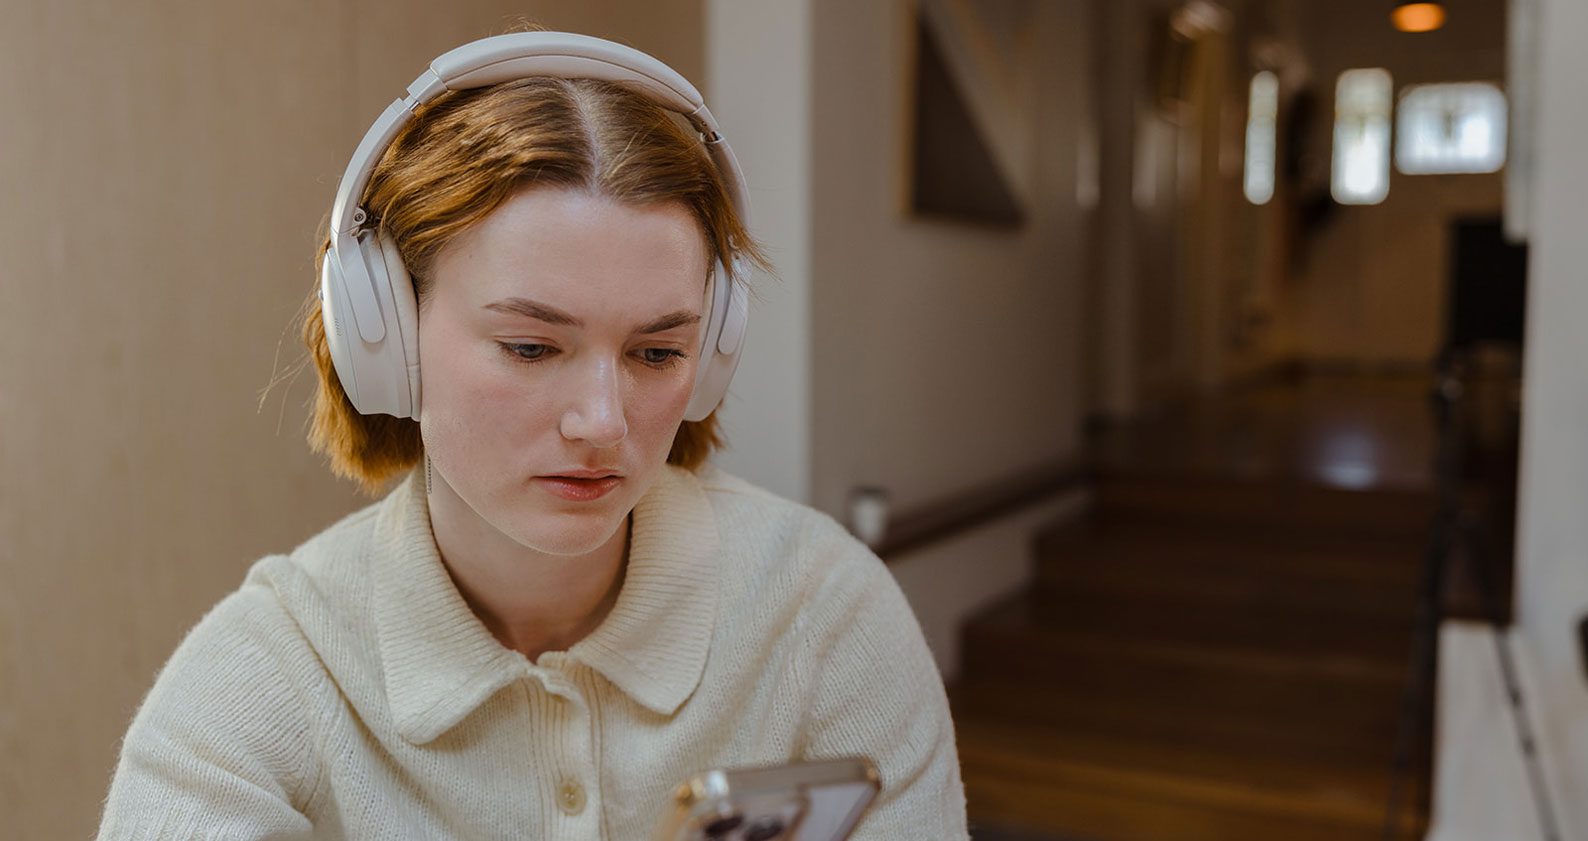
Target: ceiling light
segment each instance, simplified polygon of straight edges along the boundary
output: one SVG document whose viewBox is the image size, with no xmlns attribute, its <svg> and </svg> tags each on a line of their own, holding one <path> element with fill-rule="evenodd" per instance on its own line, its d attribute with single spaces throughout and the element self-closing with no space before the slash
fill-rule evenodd
<svg viewBox="0 0 1588 841">
<path fill-rule="evenodd" d="M 1427 32 L 1439 29 L 1443 25 L 1445 18 L 1444 6 L 1438 2 L 1401 2 L 1396 5 L 1391 15 L 1392 22 L 1399 31 L 1414 33 Z"/>
</svg>

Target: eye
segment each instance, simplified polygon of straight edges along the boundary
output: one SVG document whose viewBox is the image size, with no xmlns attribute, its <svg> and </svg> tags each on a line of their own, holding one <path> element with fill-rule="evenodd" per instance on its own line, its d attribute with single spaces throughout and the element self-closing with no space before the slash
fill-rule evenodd
<svg viewBox="0 0 1588 841">
<path fill-rule="evenodd" d="M 498 342 L 504 353 L 513 359 L 525 362 L 533 362 L 540 361 L 553 351 L 549 345 L 541 344 L 518 344 Z"/>
<path fill-rule="evenodd" d="M 497 342 L 504 354 L 514 361 L 532 363 L 544 360 L 557 351 L 550 346 L 538 343 L 511 343 Z M 670 368 L 688 358 L 687 354 L 681 351 L 669 348 L 646 348 L 639 351 L 642 361 L 653 368 L 662 369 Z"/>
<path fill-rule="evenodd" d="M 670 368 L 688 357 L 684 352 L 668 348 L 646 348 L 641 351 L 642 356 L 647 364 L 660 369 Z"/>
</svg>

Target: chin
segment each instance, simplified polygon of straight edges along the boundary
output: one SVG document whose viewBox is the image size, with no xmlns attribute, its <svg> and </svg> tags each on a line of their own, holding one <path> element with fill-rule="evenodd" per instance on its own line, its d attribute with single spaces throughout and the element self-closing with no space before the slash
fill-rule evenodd
<svg viewBox="0 0 1588 841">
<path fill-rule="evenodd" d="M 512 536 L 518 543 L 544 553 L 556 555 L 580 555 L 592 552 L 604 545 L 624 523 L 627 512 L 617 513 L 616 509 L 598 512 L 591 511 L 539 513 L 517 523 Z"/>
</svg>

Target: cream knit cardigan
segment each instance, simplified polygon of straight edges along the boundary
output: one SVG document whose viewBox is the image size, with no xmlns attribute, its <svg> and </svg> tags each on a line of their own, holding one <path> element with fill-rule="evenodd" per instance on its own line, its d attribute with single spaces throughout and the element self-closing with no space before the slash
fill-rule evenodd
<svg viewBox="0 0 1588 841">
<path fill-rule="evenodd" d="M 339 521 L 286 556 L 267 556 L 189 632 L 156 679 L 125 736 L 101 820 L 100 839 L 648 839 L 676 784 L 700 769 L 866 754 L 881 769 L 882 793 L 854 839 L 966 839 L 963 789 L 945 691 L 914 616 L 886 567 L 830 517 L 708 466 L 697 473 L 667 465 L 635 509 L 626 577 L 613 610 L 597 630 L 565 652 L 548 652 L 534 662 L 498 643 L 462 600 L 437 553 L 420 471 L 412 472 L 384 499 Z"/>
</svg>

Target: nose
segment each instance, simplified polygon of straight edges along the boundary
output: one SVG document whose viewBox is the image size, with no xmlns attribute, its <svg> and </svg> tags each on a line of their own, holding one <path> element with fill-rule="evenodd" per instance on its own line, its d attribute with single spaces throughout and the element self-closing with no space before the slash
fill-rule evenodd
<svg viewBox="0 0 1588 841">
<path fill-rule="evenodd" d="M 611 447 L 622 441 L 627 431 L 620 369 L 617 364 L 609 360 L 599 360 L 592 370 L 580 371 L 570 385 L 572 399 L 562 414 L 560 428 L 562 435 L 569 440 L 582 440 L 597 448 Z"/>
</svg>

